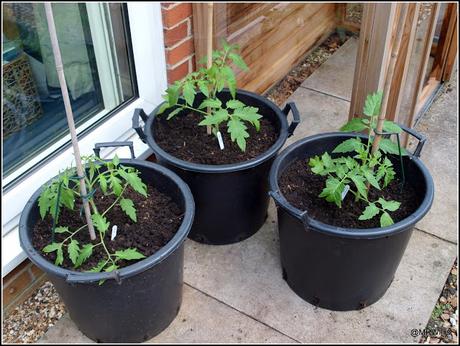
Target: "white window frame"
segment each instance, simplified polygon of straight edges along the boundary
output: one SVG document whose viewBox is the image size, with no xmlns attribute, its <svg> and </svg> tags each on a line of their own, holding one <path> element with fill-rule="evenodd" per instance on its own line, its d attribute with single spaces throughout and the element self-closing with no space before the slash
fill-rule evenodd
<svg viewBox="0 0 460 346">
<path fill-rule="evenodd" d="M 161 95 L 167 86 L 167 81 L 162 19 L 160 3 L 138 3 L 128 3 L 128 14 L 139 97 L 82 138 L 79 142 L 80 150 L 83 155 L 91 154 L 95 143 L 109 141 L 133 141 L 136 157 L 143 156 L 149 151 L 148 146 L 141 141 L 133 129 L 131 120 L 135 108 L 143 108 L 148 115 L 162 100 Z M 59 170 L 68 167 L 74 158 L 70 145 L 67 149 L 54 157 L 45 165 L 41 167 L 5 193 L 2 192 L 2 261 L 2 278 L 6 275 L 27 257 L 21 248 L 19 242 L 18 226 L 20 215 L 26 203 L 35 191 L 49 179 L 57 174 Z M 129 152 L 127 148 L 101 150 L 101 157 L 110 157 L 116 152 L 119 157 L 129 157 Z M 85 128 L 79 127 L 76 131 L 81 132 Z M 70 136 L 66 139 L 70 142 Z"/>
</svg>

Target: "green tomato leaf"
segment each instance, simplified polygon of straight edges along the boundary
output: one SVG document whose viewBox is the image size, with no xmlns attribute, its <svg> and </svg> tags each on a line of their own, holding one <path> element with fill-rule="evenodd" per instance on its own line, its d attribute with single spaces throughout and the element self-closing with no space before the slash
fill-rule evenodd
<svg viewBox="0 0 460 346">
<path fill-rule="evenodd" d="M 72 210 L 74 209 L 74 201 L 75 203 L 74 197 L 74 193 L 71 189 L 63 187 L 62 186 L 61 191 L 60 202 L 68 208 Z"/>
<path fill-rule="evenodd" d="M 193 82 L 189 81 L 188 81 L 184 84 L 183 89 L 183 95 L 186 102 L 188 104 L 193 107 L 193 103 L 195 98 L 195 93 L 196 95 L 195 89 L 193 85 Z"/>
<path fill-rule="evenodd" d="M 244 71 L 248 71 L 249 69 L 245 62 L 244 61 L 241 57 L 241 56 L 235 53 L 229 53 L 228 56 L 237 67 Z"/>
<path fill-rule="evenodd" d="M 236 84 L 237 86 L 235 75 L 232 69 L 228 66 L 224 66 L 221 71 L 221 72 L 224 77 L 230 92 L 233 99 L 236 97 Z"/>
<path fill-rule="evenodd" d="M 100 174 L 98 177 L 100 187 L 104 194 L 108 193 L 107 192 L 107 180 L 104 174 Z"/>
<path fill-rule="evenodd" d="M 345 186 L 342 182 L 335 178 L 331 177 L 329 177 L 326 181 L 326 186 L 320 194 L 319 197 L 325 198 L 328 202 L 334 202 L 340 209 L 341 205 L 341 196 Z"/>
<path fill-rule="evenodd" d="M 236 109 L 245 107 L 245 104 L 239 100 L 233 99 L 228 101 L 227 100 L 226 107 L 232 109 Z"/>
<path fill-rule="evenodd" d="M 75 264 L 75 268 L 79 267 L 84 262 L 91 256 L 93 249 L 94 245 L 92 244 L 85 244 L 81 249 L 78 257 Z M 102 268 L 98 270 L 99 272 Z"/>
<path fill-rule="evenodd" d="M 65 233 L 71 233 L 68 228 L 69 227 L 60 226 L 55 228 L 55 233 L 60 233 L 58 234 Z"/>
<path fill-rule="evenodd" d="M 72 239 L 68 246 L 68 254 L 70 259 L 74 265 L 76 264 L 80 253 L 80 249 L 78 244 L 79 244 L 77 240 L 73 239 Z"/>
<path fill-rule="evenodd" d="M 178 107 L 176 108 L 168 114 L 167 119 L 168 120 L 169 120 L 178 114 L 182 111 L 182 108 L 180 107 Z"/>
<path fill-rule="evenodd" d="M 218 125 L 224 121 L 228 120 L 229 115 L 227 110 L 225 109 L 220 109 L 216 111 L 211 115 L 207 116 L 197 125 L 205 126 Z"/>
<path fill-rule="evenodd" d="M 120 161 L 119 160 L 118 156 L 115 154 L 112 160 L 113 165 L 116 167 L 118 166 Z"/>
<path fill-rule="evenodd" d="M 227 123 L 228 128 L 226 132 L 230 133 L 231 139 L 234 143 L 236 141 L 239 147 L 242 151 L 245 151 L 246 147 L 246 142 L 245 138 L 249 138 L 249 134 L 246 130 L 247 128 L 241 120 L 237 117 L 232 117 Z"/>
<path fill-rule="evenodd" d="M 115 193 L 116 196 L 120 196 L 122 192 L 123 188 L 122 189 L 121 181 L 118 177 L 113 174 L 112 173 L 109 177 L 109 181 L 111 190 Z"/>
<path fill-rule="evenodd" d="M 365 177 L 370 184 L 374 187 L 379 190 L 381 189 L 379 185 L 378 181 L 371 170 L 363 167 L 363 169 L 362 170 Z"/>
<path fill-rule="evenodd" d="M 323 163 L 325 167 L 325 168 L 329 169 L 333 168 L 334 164 L 333 160 L 327 152 L 325 152 L 322 156 L 321 158 Z"/>
<path fill-rule="evenodd" d="M 387 169 L 386 167 L 384 178 L 384 187 L 386 187 L 394 178 L 396 174 L 392 167 L 388 167 Z"/>
<path fill-rule="evenodd" d="M 365 100 L 365 104 L 363 109 L 363 113 L 368 116 L 372 117 L 373 116 L 377 116 L 380 114 L 381 102 L 382 100 L 383 92 L 379 91 L 371 95 L 370 93 Z"/>
<path fill-rule="evenodd" d="M 172 106 L 176 105 L 178 101 L 179 97 L 179 91 L 180 87 L 179 84 L 173 84 L 166 90 L 167 96 L 167 100 L 169 105 Z"/>
<path fill-rule="evenodd" d="M 135 191 L 139 193 L 145 197 L 147 197 L 147 186 L 143 183 L 141 179 L 138 175 L 139 173 L 138 171 L 128 172 L 122 169 L 120 169 L 117 171 L 121 177 L 125 179 L 125 180 Z"/>
<path fill-rule="evenodd" d="M 48 253 L 53 252 L 57 250 L 62 247 L 62 243 L 52 243 L 50 244 L 49 244 L 42 249 L 43 252 Z"/>
<path fill-rule="evenodd" d="M 119 259 L 130 260 L 135 260 L 145 258 L 145 255 L 141 254 L 143 253 L 138 252 L 138 250 L 134 248 L 128 248 L 130 249 L 120 250 L 115 252 L 115 256 Z"/>
<path fill-rule="evenodd" d="M 102 260 L 100 261 L 99 261 L 97 265 L 86 272 L 101 272 L 105 265 L 107 264 L 108 260 Z"/>
<path fill-rule="evenodd" d="M 213 108 L 221 108 L 222 106 L 222 102 L 218 99 L 205 99 L 200 105 L 198 108 L 201 109 L 208 107 Z"/>
<path fill-rule="evenodd" d="M 367 220 L 371 219 L 378 214 L 380 210 L 379 209 L 374 203 L 370 203 L 365 209 L 361 216 L 360 214 L 359 220 Z"/>
<path fill-rule="evenodd" d="M 63 255 L 63 251 L 62 246 L 57 249 L 56 256 L 55 265 L 62 265 L 64 259 Z"/>
<path fill-rule="evenodd" d="M 43 220 L 51 205 L 51 194 L 50 187 L 46 187 L 42 192 L 39 197 L 38 202 L 40 214 L 40 215 Z"/>
<path fill-rule="evenodd" d="M 105 272 L 110 272 L 114 271 L 119 268 L 118 265 L 114 264 L 111 265 L 104 269 Z"/>
<path fill-rule="evenodd" d="M 199 90 L 208 98 L 209 96 L 209 92 L 208 85 L 205 81 L 201 80 L 200 80 L 197 82 Z"/>
<path fill-rule="evenodd" d="M 399 126 L 395 123 L 391 121 L 385 120 L 384 121 L 383 126 L 383 130 L 384 132 L 395 133 L 401 133 L 402 131 L 401 127 Z"/>
<path fill-rule="evenodd" d="M 380 204 L 383 209 L 390 211 L 395 211 L 399 208 L 401 203 L 396 201 L 387 201 L 382 198 L 379 198 L 377 202 Z"/>
<path fill-rule="evenodd" d="M 163 113 L 166 109 L 170 108 L 170 106 L 168 102 L 163 102 L 160 107 L 157 113 L 159 115 Z"/>
<path fill-rule="evenodd" d="M 362 144 L 360 139 L 357 137 L 358 138 L 353 138 L 346 140 L 337 146 L 333 151 L 333 153 L 344 153 L 356 151 L 363 148 L 363 144 Z"/>
<path fill-rule="evenodd" d="M 101 215 L 97 213 L 92 215 L 92 220 L 94 224 L 98 231 L 102 232 L 104 234 L 108 229 L 110 225 L 110 222 L 107 221 L 106 217 Z"/>
<path fill-rule="evenodd" d="M 367 127 L 364 123 L 363 123 L 361 118 L 354 118 L 340 128 L 340 131 L 345 132 L 360 132 L 368 128 Z"/>
<path fill-rule="evenodd" d="M 395 223 L 394 222 L 390 215 L 386 212 L 383 212 L 380 219 L 380 223 L 381 227 L 386 227 L 391 225 Z"/>
<path fill-rule="evenodd" d="M 387 138 L 382 138 L 379 143 L 379 149 L 383 151 L 385 153 L 390 154 L 399 155 L 399 153 L 398 144 Z M 408 155 L 408 152 L 404 149 L 406 148 L 401 147 L 401 155 Z"/>
<path fill-rule="evenodd" d="M 365 183 L 365 179 L 362 176 L 358 175 L 354 175 L 350 176 L 351 181 L 352 180 L 356 187 L 358 191 L 358 193 L 365 197 L 367 197 L 367 188 Z"/>
<path fill-rule="evenodd" d="M 122 198 L 120 201 L 120 205 L 122 210 L 135 222 L 137 222 L 137 220 L 136 209 L 135 209 L 133 201 L 130 199 Z"/>
<path fill-rule="evenodd" d="M 327 174 L 327 171 L 325 171 L 325 168 L 323 163 L 321 159 L 317 156 L 310 158 L 309 162 L 309 166 L 311 167 L 312 172 L 316 174 L 323 175 Z"/>
</svg>

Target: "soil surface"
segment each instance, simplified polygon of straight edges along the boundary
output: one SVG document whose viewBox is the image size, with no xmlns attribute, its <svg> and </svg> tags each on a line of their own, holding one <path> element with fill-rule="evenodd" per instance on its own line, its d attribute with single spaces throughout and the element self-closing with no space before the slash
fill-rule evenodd
<svg viewBox="0 0 460 346">
<path fill-rule="evenodd" d="M 363 212 L 367 204 L 361 201 L 355 202 L 353 194 L 349 193 L 342 202 L 342 208 L 337 207 L 334 203 L 330 202 L 319 196 L 324 188 L 327 177 L 320 176 L 312 172 L 308 163 L 309 157 L 304 158 L 296 161 L 286 168 L 279 180 L 279 185 L 282 193 L 289 203 L 301 210 L 308 210 L 308 215 L 312 218 L 327 224 L 339 227 L 364 229 L 369 228 L 380 227 L 380 217 L 377 216 L 369 220 L 357 220 Z M 387 200 L 394 200 L 401 202 L 401 206 L 395 211 L 389 213 L 395 223 L 402 220 L 411 214 L 416 210 L 420 203 L 417 196 L 416 190 L 407 181 L 401 193 L 399 181 L 396 177 L 386 188 L 381 191 L 371 188 L 369 192 L 369 200 L 373 201 L 381 197 Z"/>
<path fill-rule="evenodd" d="M 148 197 L 146 198 L 128 187 L 122 197 L 131 199 L 137 211 L 137 223 L 133 222 L 117 204 L 105 215 L 110 223 L 110 227 L 106 234 L 105 243 L 111 253 L 129 248 L 135 248 L 147 257 L 152 255 L 171 240 L 180 227 L 183 217 L 183 210 L 168 196 L 160 192 L 151 185 L 147 184 Z M 48 214 L 44 220 L 39 219 L 34 229 L 32 242 L 35 249 L 40 250 L 51 242 L 51 231 L 52 219 Z M 69 269 L 80 271 L 86 271 L 96 266 L 100 260 L 108 258 L 102 245 L 93 248 L 93 252 L 90 258 L 77 269 L 73 269 L 73 265 L 69 258 L 65 246 L 63 267 Z M 84 224 L 84 217 L 80 217 L 80 212 L 81 201 L 77 202 L 73 211 L 62 207 L 58 225 L 67 225 L 71 231 L 77 229 Z M 99 190 L 95 195 L 96 204 L 99 211 L 105 211 L 115 200 L 114 196 L 104 196 Z M 77 240 L 81 246 L 90 242 L 86 227 L 72 238 Z M 43 256 L 53 263 L 56 258 L 56 252 L 48 253 L 41 252 Z M 61 242 L 67 237 L 68 233 L 56 233 L 54 242 Z M 110 240 L 112 225 L 117 225 L 117 237 L 112 241 Z M 135 263 L 135 260 L 116 262 L 121 268 Z M 95 243 L 100 242 L 96 239 Z"/>
<path fill-rule="evenodd" d="M 243 153 L 236 143 L 231 141 L 230 134 L 226 132 L 226 128 L 221 125 L 221 132 L 225 148 L 221 150 L 218 143 L 217 136 L 206 134 L 206 126 L 199 126 L 198 123 L 202 120 L 202 116 L 194 113 L 190 113 L 185 116 L 177 116 L 169 120 L 162 118 L 156 118 L 154 122 L 154 131 L 156 143 L 164 150 L 171 155 L 182 160 L 194 163 L 214 165 L 237 163 L 247 161 L 256 157 L 267 151 L 276 141 L 279 135 L 277 130 L 273 124 L 267 119 L 262 118 L 260 121 L 260 129 L 258 133 L 255 127 L 247 123 L 247 130 L 250 135 L 246 140 L 246 151 Z"/>
</svg>

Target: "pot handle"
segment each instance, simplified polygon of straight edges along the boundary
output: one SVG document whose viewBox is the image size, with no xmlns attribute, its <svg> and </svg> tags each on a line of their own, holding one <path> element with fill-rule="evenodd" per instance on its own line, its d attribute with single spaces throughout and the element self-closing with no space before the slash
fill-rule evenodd
<svg viewBox="0 0 460 346">
<path fill-rule="evenodd" d="M 140 116 L 144 122 L 145 123 L 147 121 L 148 117 L 142 108 L 136 108 L 133 115 L 132 120 L 132 126 L 133 128 L 137 133 L 142 141 L 142 142 L 146 143 L 146 136 L 140 125 L 139 118 Z"/>
<path fill-rule="evenodd" d="M 100 149 L 106 147 L 118 147 L 127 146 L 130 148 L 131 156 L 132 159 L 135 159 L 134 149 L 133 146 L 133 142 L 129 141 L 125 141 L 121 142 L 110 142 L 96 143 L 94 148 L 93 149 L 94 152 L 97 157 L 100 157 Z"/>
<path fill-rule="evenodd" d="M 281 194 L 279 191 L 269 191 L 269 194 L 273 199 L 277 207 L 281 207 L 294 217 L 295 217 L 301 221 L 306 229 L 310 229 L 311 219 L 308 215 L 306 211 L 301 211 L 298 209 L 290 205 L 287 201 Z"/>
<path fill-rule="evenodd" d="M 101 281 L 100 276 L 101 275 L 98 275 L 99 277 L 99 278 L 95 278 L 94 275 L 95 273 L 79 273 L 77 274 L 67 274 L 65 279 L 68 284 L 72 285 L 80 283 L 86 284 L 92 282 Z M 112 279 L 116 281 L 117 283 L 121 284 L 121 278 L 117 269 L 115 271 L 104 273 L 104 279 L 101 279 L 103 280 Z M 100 273 L 96 273 L 99 274 L 102 274 Z"/>
<path fill-rule="evenodd" d="M 405 132 L 414 137 L 418 140 L 418 143 L 412 155 L 418 158 L 419 158 L 422 150 L 427 140 L 426 136 L 421 134 L 413 129 L 401 124 L 398 124 Z"/>
<path fill-rule="evenodd" d="M 293 135 L 296 128 L 300 122 L 300 117 L 299 112 L 294 102 L 288 102 L 282 111 L 285 115 L 287 117 L 289 113 L 289 111 L 292 111 L 293 119 L 291 123 L 288 128 L 288 137 L 292 136 Z"/>
</svg>

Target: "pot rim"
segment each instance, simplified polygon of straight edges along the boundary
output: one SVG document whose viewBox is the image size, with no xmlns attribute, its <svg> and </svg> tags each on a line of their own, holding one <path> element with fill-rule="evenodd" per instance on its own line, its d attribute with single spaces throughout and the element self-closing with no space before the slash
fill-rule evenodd
<svg viewBox="0 0 460 346">
<path fill-rule="evenodd" d="M 190 162 L 180 159 L 170 154 L 161 148 L 156 142 L 153 135 L 152 125 L 159 109 L 164 102 L 156 107 L 149 116 L 144 128 L 146 135 L 146 140 L 154 153 L 164 159 L 167 163 L 185 170 L 204 173 L 225 173 L 239 171 L 249 169 L 261 164 L 277 154 L 288 138 L 288 130 L 287 115 L 283 113 L 279 107 L 267 98 L 249 91 L 241 89 L 237 89 L 237 94 L 245 95 L 265 104 L 274 111 L 280 121 L 281 125 L 278 138 L 272 146 L 268 150 L 261 154 L 250 160 L 230 164 L 216 165 L 202 164 Z M 229 93 L 228 88 L 224 88 L 222 92 Z"/>
<path fill-rule="evenodd" d="M 355 137 L 368 138 L 365 135 L 353 133 L 335 132 L 328 132 L 307 137 L 295 142 L 284 149 L 276 159 L 273 164 L 270 171 L 269 178 L 271 193 L 278 205 L 282 206 L 291 215 L 298 218 L 303 222 L 308 218 L 308 228 L 325 234 L 347 238 L 367 238 L 365 239 L 379 238 L 395 234 L 415 225 L 430 209 L 434 198 L 434 185 L 432 177 L 428 170 L 421 160 L 411 154 L 408 159 L 412 160 L 422 173 L 427 188 L 423 200 L 417 209 L 410 215 L 404 219 L 391 225 L 386 227 L 364 228 L 348 228 L 333 226 L 308 217 L 307 212 L 299 209 L 290 204 L 281 192 L 278 183 L 278 175 L 280 167 L 284 160 L 291 152 L 300 147 L 305 146 L 318 139 L 337 137 Z"/>
<path fill-rule="evenodd" d="M 19 229 L 20 245 L 31 261 L 48 274 L 63 278 L 72 283 L 87 283 L 109 279 L 122 280 L 143 272 L 160 263 L 180 247 L 187 237 L 192 225 L 195 211 L 195 206 L 192 194 L 189 188 L 182 180 L 179 176 L 170 170 L 155 163 L 134 159 L 120 159 L 120 163 L 128 166 L 133 163 L 138 166 L 154 170 L 165 176 L 173 181 L 182 193 L 185 207 L 183 221 L 175 234 L 171 240 L 159 250 L 152 255 L 140 261 L 112 272 L 94 273 L 82 272 L 71 270 L 57 266 L 42 256 L 40 252 L 33 247 L 27 226 L 27 220 L 32 210 L 35 206 L 43 188 L 58 176 L 52 178 L 38 189 L 30 198 L 21 214 L 19 225 Z"/>
</svg>

